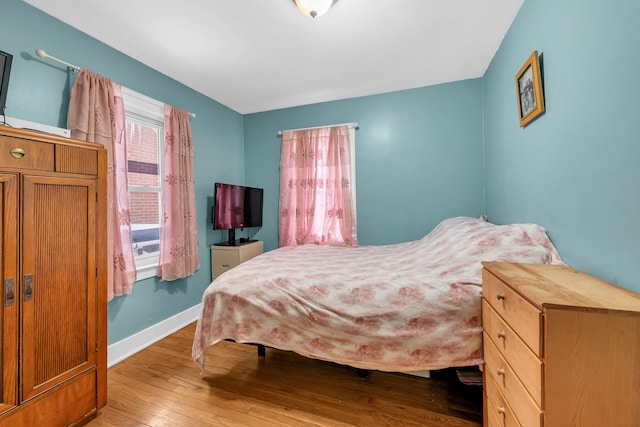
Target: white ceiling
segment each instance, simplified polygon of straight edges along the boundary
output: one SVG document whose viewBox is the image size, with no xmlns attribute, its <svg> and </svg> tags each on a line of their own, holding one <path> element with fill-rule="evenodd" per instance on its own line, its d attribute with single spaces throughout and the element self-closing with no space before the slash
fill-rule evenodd
<svg viewBox="0 0 640 427">
<path fill-rule="evenodd" d="M 242 114 L 375 94 L 479 77 L 483 75 L 524 0 L 339 0 L 326 15 L 313 19 L 301 14 L 291 0 L 24 0 L 35 7 Z M 41 49 L 56 57 L 56 46 L 47 46 L 47 40 L 42 40 Z"/>
</svg>

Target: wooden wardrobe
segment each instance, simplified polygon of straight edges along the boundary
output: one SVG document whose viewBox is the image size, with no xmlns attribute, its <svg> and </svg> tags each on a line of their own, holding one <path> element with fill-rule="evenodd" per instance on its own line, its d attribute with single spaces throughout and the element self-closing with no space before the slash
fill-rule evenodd
<svg viewBox="0 0 640 427">
<path fill-rule="evenodd" d="M 2 361 L 0 400 L 0 425 L 23 426 L 81 425 L 92 419 L 106 402 L 106 151 L 99 145 L 32 131 L 0 126 L 0 278 L 2 286 L 0 357 Z"/>
</svg>

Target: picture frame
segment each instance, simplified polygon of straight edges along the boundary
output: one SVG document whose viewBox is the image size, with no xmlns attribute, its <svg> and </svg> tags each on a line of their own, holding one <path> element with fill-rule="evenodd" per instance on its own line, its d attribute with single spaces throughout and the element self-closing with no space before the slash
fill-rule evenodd
<svg viewBox="0 0 640 427">
<path fill-rule="evenodd" d="M 524 127 L 542 114 L 545 110 L 541 71 L 538 50 L 534 50 L 515 76 L 516 89 L 520 127 Z"/>
</svg>

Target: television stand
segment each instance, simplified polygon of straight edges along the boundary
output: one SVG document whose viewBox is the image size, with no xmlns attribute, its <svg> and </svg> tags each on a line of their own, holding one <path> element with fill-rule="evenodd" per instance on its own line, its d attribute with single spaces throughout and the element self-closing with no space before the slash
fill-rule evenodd
<svg viewBox="0 0 640 427">
<path fill-rule="evenodd" d="M 221 274 L 230 269 L 254 257 L 263 253 L 263 241 L 254 240 L 246 243 L 234 244 L 229 242 L 214 244 L 211 248 L 212 281 Z"/>
</svg>

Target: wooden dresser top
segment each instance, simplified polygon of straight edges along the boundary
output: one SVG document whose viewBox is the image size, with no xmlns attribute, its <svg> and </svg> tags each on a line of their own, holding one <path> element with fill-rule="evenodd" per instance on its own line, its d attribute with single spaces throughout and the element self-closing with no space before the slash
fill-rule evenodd
<svg viewBox="0 0 640 427">
<path fill-rule="evenodd" d="M 531 303 L 541 309 L 545 307 L 614 311 L 621 311 L 635 313 L 640 317 L 640 294 L 595 277 L 565 265 L 523 264 L 492 262 L 482 262 L 484 268 L 499 279 L 507 284 Z"/>
<path fill-rule="evenodd" d="M 42 142 L 51 143 L 62 145 L 77 146 L 87 149 L 104 149 L 103 145 L 96 143 L 83 141 L 38 131 L 16 128 L 0 125 L 0 137 L 17 138 Z"/>
</svg>

